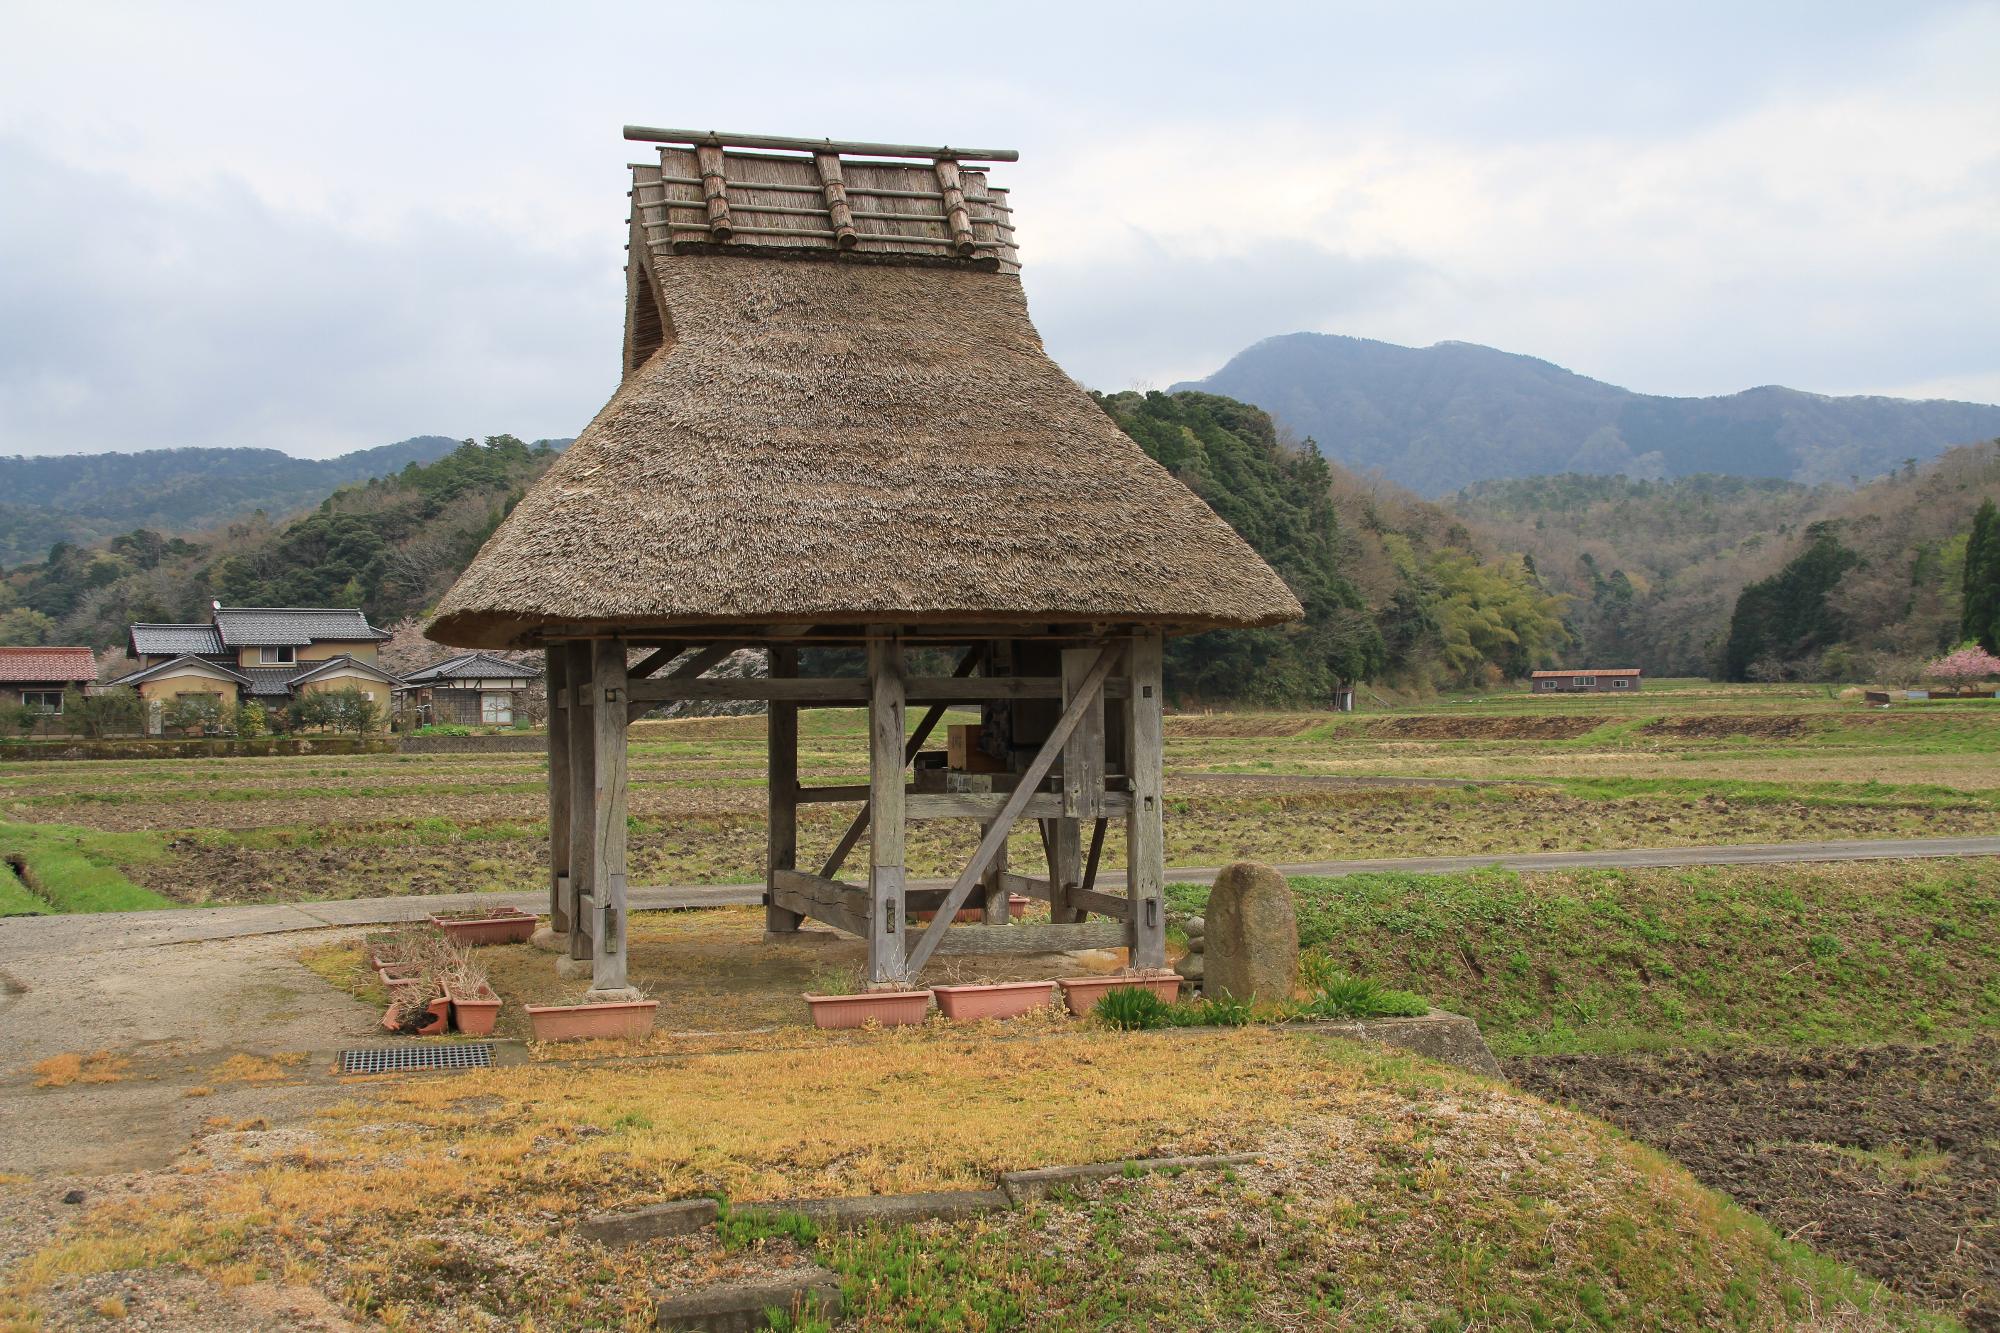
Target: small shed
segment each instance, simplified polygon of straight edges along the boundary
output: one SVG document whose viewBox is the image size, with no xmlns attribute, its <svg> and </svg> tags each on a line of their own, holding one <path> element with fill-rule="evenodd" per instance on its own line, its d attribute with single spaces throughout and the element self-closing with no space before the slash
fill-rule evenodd
<svg viewBox="0 0 2000 1333">
<path fill-rule="evenodd" d="M 1027 313 L 1008 197 L 976 163 L 1014 161 L 1013 152 L 627 128 L 627 138 L 660 144 L 657 159 L 633 166 L 623 378 L 608 404 L 503 522 L 445 598 L 427 632 L 437 642 L 488 650 L 544 648 L 549 696 L 551 919 L 604 997 L 625 990 L 627 727 L 629 717 L 674 700 L 754 700 L 768 704 L 767 930 L 787 934 L 810 918 L 867 940 L 870 982 L 906 982 L 937 953 L 1038 952 L 1124 945 L 1138 969 L 1163 965 L 1162 651 L 1166 635 L 1284 623 L 1302 614 L 1289 588 L 1224 521 L 1143 452 L 1048 358 Z M 800 709 L 867 706 L 870 781 L 855 785 L 802 785 L 797 758 Z M 968 820 L 981 833 L 949 889 L 919 893 L 905 883 L 906 826 L 925 820 Z M 854 807 L 836 846 L 802 863 L 798 809 L 822 801 Z M 979 710 L 955 768 L 911 770 L 951 707 Z M 1007 866 L 1007 837 L 1022 819 L 1038 821 L 1049 870 L 1025 876 Z M 1125 828 L 1125 891 L 1098 883 L 1107 828 Z M 744 647 L 765 656 L 767 676 L 727 679 L 703 674 Z M 1049 924 L 1009 923 L 1010 892 L 1046 901 Z M 841 876 L 865 836 L 868 846 L 855 883 Z M 981 924 L 952 924 L 966 906 L 981 908 Z"/>
<path fill-rule="evenodd" d="M 541 668 L 481 651 L 458 655 L 404 675 L 398 691 L 399 712 L 414 712 L 423 723 L 507 726 L 525 714 L 523 694 L 543 675 Z"/>
<path fill-rule="evenodd" d="M 1636 692 L 1641 688 L 1642 670 L 1638 668 L 1539 669 L 1530 673 L 1529 692 L 1537 694 L 1572 693 L 1623 693 Z"/>
<path fill-rule="evenodd" d="M 92 649 L 81 646 L 40 647 L 0 646 L 0 701 L 27 708 L 40 715 L 54 717 L 62 714 L 65 694 L 69 692 L 87 693 L 97 682 L 98 669 Z"/>
</svg>

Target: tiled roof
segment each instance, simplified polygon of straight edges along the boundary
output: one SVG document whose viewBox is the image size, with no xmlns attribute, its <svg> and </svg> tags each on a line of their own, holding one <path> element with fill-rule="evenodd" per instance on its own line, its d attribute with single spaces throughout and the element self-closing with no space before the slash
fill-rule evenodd
<svg viewBox="0 0 2000 1333">
<path fill-rule="evenodd" d="M 538 678 L 542 675 L 541 669 L 530 664 L 515 662 L 485 652 L 475 652 L 460 655 L 404 675 L 405 684 L 424 684 L 447 679 Z"/>
<path fill-rule="evenodd" d="M 11 647 L 0 647 L 0 682 L 94 682 L 98 676 L 93 652 L 87 647 Z"/>
<path fill-rule="evenodd" d="M 389 637 L 387 633 L 370 626 L 364 613 L 357 609 L 331 608 L 241 608 L 219 607 L 212 613 L 222 642 L 227 647 L 256 646 L 303 646 L 320 641 L 378 641 Z"/>
<path fill-rule="evenodd" d="M 209 624 L 139 624 L 130 625 L 131 650 L 138 655 L 186 654 L 203 655 L 222 655 L 226 650 L 214 626 Z"/>
<path fill-rule="evenodd" d="M 294 667 L 289 683 L 296 685 L 335 668 L 343 668 L 357 670 L 363 674 L 376 676 L 398 686 L 403 683 L 400 679 L 375 664 L 355 658 L 348 654 L 342 653 L 321 661 L 303 664 L 299 667 Z"/>
<path fill-rule="evenodd" d="M 1642 675 L 1642 668 L 1620 668 L 1608 669 L 1579 668 L 1575 669 L 1539 670 L 1531 672 L 1531 679 L 1550 678 L 1564 678 L 1582 675 L 1616 677 L 1627 676 L 1634 677 Z"/>
<path fill-rule="evenodd" d="M 130 672 L 112 681 L 111 685 L 133 685 L 156 676 L 165 675 L 188 666 L 199 667 L 244 684 L 250 683 L 250 679 L 243 670 L 192 654 L 184 654 L 171 660 Z"/>
<path fill-rule="evenodd" d="M 273 697 L 282 699 L 291 696 L 290 682 L 298 672 L 297 666 L 279 666 L 275 667 L 253 666 L 240 668 L 240 672 L 250 680 L 250 694 L 257 698 Z"/>
</svg>

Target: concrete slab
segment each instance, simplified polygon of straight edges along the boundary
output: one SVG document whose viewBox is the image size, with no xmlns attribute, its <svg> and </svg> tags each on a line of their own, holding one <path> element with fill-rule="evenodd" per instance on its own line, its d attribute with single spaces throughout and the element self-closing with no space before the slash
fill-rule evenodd
<svg viewBox="0 0 2000 1333">
<path fill-rule="evenodd" d="M 691 1234 L 713 1223 L 720 1214 L 716 1199 L 703 1197 L 678 1200 L 623 1212 L 600 1214 L 586 1219 L 574 1228 L 578 1237 L 607 1245 L 628 1245 L 647 1240 Z"/>
<path fill-rule="evenodd" d="M 823 1317 L 837 1315 L 842 1307 L 838 1280 L 824 1268 L 808 1267 L 749 1281 L 712 1285 L 689 1293 L 662 1293 L 656 1307 L 656 1326 L 663 1330 L 700 1330 L 704 1333 L 745 1333 L 771 1327 L 767 1311 L 778 1308 L 795 1322 L 810 1302 Z"/>
<path fill-rule="evenodd" d="M 1093 1181 L 1137 1174 L 1193 1170 L 1218 1171 L 1255 1161 L 1258 1156 L 1255 1152 L 1124 1160 L 1000 1173 L 1001 1191 L 1016 1207 L 1056 1189 L 1072 1187 Z"/>
<path fill-rule="evenodd" d="M 858 1196 L 760 1202 L 741 1205 L 734 1211 L 746 1215 L 796 1213 L 835 1229 L 851 1229 L 874 1223 L 892 1226 L 931 1221 L 957 1221 L 1010 1208 L 1010 1197 L 1001 1189 L 986 1190 L 940 1191 L 887 1196 Z"/>
</svg>

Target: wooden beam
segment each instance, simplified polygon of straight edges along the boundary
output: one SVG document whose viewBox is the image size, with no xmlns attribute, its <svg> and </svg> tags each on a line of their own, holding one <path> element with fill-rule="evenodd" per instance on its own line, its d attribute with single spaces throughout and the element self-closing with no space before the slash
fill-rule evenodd
<svg viewBox="0 0 2000 1333">
<path fill-rule="evenodd" d="M 1051 920 L 1058 923 L 1075 923 L 1083 920 L 1085 912 L 1073 901 L 1081 886 L 1083 868 L 1079 821 L 1062 816 L 1058 812 L 1044 821 L 1045 840 L 1052 890 L 1050 902 Z"/>
<path fill-rule="evenodd" d="M 908 961 L 911 975 L 919 971 L 938 946 L 953 916 L 978 882 L 1037 787 L 1045 779 L 1073 729 L 1078 725 L 1091 697 L 1102 687 L 1118 654 L 1113 647 L 1104 649 L 1048 737 L 1021 776 L 1020 784 L 986 832 L 970 863 L 962 870 L 935 921 L 928 927 Z"/>
<path fill-rule="evenodd" d="M 906 817 L 912 820 L 960 818 L 993 819 L 1004 808 L 1011 792 L 1003 791 L 990 793 L 911 793 L 906 800 Z M 1063 795 L 1059 793 L 1033 793 L 1022 812 L 1028 818 L 1059 820 L 1063 815 Z M 1123 816 L 1129 807 L 1129 797 L 1121 793 L 1110 793 L 1105 797 L 1108 808 Z M 1074 877 L 1081 883 L 1081 873 Z"/>
<path fill-rule="evenodd" d="M 841 803 L 859 801 L 864 803 L 869 799 L 870 787 L 865 784 L 834 784 L 836 785 L 804 786 L 797 789 L 796 802 L 802 804 Z M 866 822 L 864 814 L 861 818 L 863 829 Z"/>
<path fill-rule="evenodd" d="M 1095 819 L 1103 816 L 1105 765 L 1105 718 L 1103 696 L 1099 695 L 1090 701 L 1082 718 L 1065 747 L 1062 762 L 1064 815 L 1071 819 Z M 1090 648 L 1065 648 L 1061 654 L 1062 681 L 1065 701 L 1071 698 L 1096 655 Z"/>
<path fill-rule="evenodd" d="M 549 704 L 547 735 L 550 885 L 550 931 L 560 935 L 569 934 L 571 927 L 570 829 L 571 792 L 569 713 L 565 700 L 568 671 L 568 652 L 559 649 L 545 653 L 545 687 Z"/>
<path fill-rule="evenodd" d="M 867 937 L 869 933 L 868 890 L 798 870 L 780 870 L 773 873 L 771 893 L 774 906 L 798 917 L 806 917 L 826 923 L 853 935 Z"/>
<path fill-rule="evenodd" d="M 1122 922 L 1130 918 L 1130 904 L 1126 898 L 1086 889 L 1072 895 L 1072 902 L 1090 912 Z M 1045 902 L 1050 900 L 1051 886 L 1047 879 L 1008 873 L 1002 876 L 1002 887 L 1004 892 L 1021 894 Z"/>
<path fill-rule="evenodd" d="M 869 808 L 864 807 L 854 817 L 833 851 L 822 866 L 821 874 L 829 878 L 835 876 L 868 827 L 870 816 Z M 907 765 L 919 751 L 947 712 L 946 706 L 934 705 L 929 709 L 905 747 L 904 760 Z M 961 658 L 954 670 L 954 681 L 969 676 L 985 657 L 982 645 L 974 645 Z M 822 799 L 834 800 L 848 798 L 828 796 Z"/>
<path fill-rule="evenodd" d="M 1112 798 L 1107 797 L 1103 816 L 1094 820 L 1091 839 L 1085 862 L 1081 888 L 1086 891 L 1094 890 L 1109 819 L 1112 814 L 1128 814 L 1130 801 L 1128 796 L 1124 809 L 1116 809 Z"/>
<path fill-rule="evenodd" d="M 569 846 L 570 958 L 585 961 L 593 956 L 593 916 L 591 904 L 597 893 L 596 855 L 595 754 L 594 709 L 581 706 L 589 697 L 594 668 L 590 643 L 581 641 L 555 645 L 549 652 L 566 654 L 565 705 L 562 711 L 567 721 L 570 744 L 570 833 Z"/>
<path fill-rule="evenodd" d="M 625 125 L 622 132 L 626 140 L 685 145 L 707 145 L 815 153 L 845 154 L 872 157 L 930 158 L 948 157 L 961 161 L 990 161 L 1013 162 L 1019 159 L 1018 149 L 960 149 L 947 146 L 929 147 L 900 144 L 701 131 Z"/>
<path fill-rule="evenodd" d="M 798 930 L 801 915 L 778 904 L 775 893 L 778 872 L 796 870 L 798 830 L 798 710 L 795 704 L 772 702 L 767 711 L 767 774 L 768 788 L 766 916 L 766 932 L 787 933 Z M 768 650 L 768 671 L 772 678 L 795 677 L 798 669 L 798 649 L 775 646 Z"/>
<path fill-rule="evenodd" d="M 593 854 L 596 882 L 591 901 L 593 956 L 592 990 L 615 991 L 627 988 L 626 947 L 627 906 L 626 861 L 627 811 L 626 681 L 626 645 L 620 640 L 599 640 L 592 645 L 593 732 L 595 844 Z"/>
<path fill-rule="evenodd" d="M 868 702 L 868 681 L 853 677 L 821 677 L 778 680 L 767 678 L 715 679 L 654 679 L 631 684 L 633 701 L 651 704 L 688 700 L 713 701 L 789 701 L 805 706 L 852 706 Z M 1020 699 L 1057 699 L 1063 696 L 1059 678 L 985 677 L 906 677 L 906 703 L 965 705 Z M 1126 684 L 1122 679 L 1108 682 L 1106 698 L 1124 698 Z"/>
<path fill-rule="evenodd" d="M 902 644 L 886 626 L 868 644 L 870 767 L 870 857 L 867 979 L 870 984 L 901 983 L 909 977 L 905 953 L 905 796 L 906 734 Z"/>
<path fill-rule="evenodd" d="M 628 672 L 629 678 L 634 681 L 648 678 L 667 666 L 685 650 L 686 645 L 678 642 L 663 645 L 632 666 Z"/>
<path fill-rule="evenodd" d="M 1127 928 L 1119 922 L 1107 921 L 1072 924 L 1024 924 L 1009 925 L 969 924 L 950 927 L 932 951 L 933 955 L 1025 954 L 1066 952 L 1083 949 L 1108 949 L 1124 945 Z M 934 932 L 948 925 L 951 918 L 941 914 L 919 938 L 916 931 L 910 932 L 912 953 Z"/>
<path fill-rule="evenodd" d="M 1163 641 L 1159 633 L 1140 633 L 1130 640 L 1128 666 L 1133 689 L 1126 703 L 1126 770 L 1132 787 L 1132 801 L 1127 820 L 1128 862 L 1127 893 L 1131 906 L 1128 942 L 1132 967 L 1145 969 L 1165 967 L 1165 938 L 1162 762 L 1163 748 Z"/>
</svg>

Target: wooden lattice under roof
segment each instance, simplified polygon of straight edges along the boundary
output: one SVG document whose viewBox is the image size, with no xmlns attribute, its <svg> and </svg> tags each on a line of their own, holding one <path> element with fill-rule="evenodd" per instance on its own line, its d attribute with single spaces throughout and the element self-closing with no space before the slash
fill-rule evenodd
<svg viewBox="0 0 2000 1333">
<path fill-rule="evenodd" d="M 653 251 L 674 254 L 716 252 L 893 263 L 935 263 L 1019 271 L 1007 191 L 991 185 L 984 170 L 963 165 L 968 161 L 1016 160 L 1012 150 L 968 150 L 721 134 L 627 126 L 627 139 L 660 142 L 659 162 L 633 164 L 635 213 L 642 243 Z"/>
</svg>

